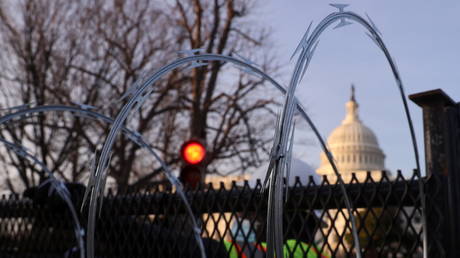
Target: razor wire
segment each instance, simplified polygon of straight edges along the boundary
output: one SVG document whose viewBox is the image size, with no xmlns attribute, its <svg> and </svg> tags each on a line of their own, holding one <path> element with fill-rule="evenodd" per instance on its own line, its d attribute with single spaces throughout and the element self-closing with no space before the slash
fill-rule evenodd
<svg viewBox="0 0 460 258">
<path fill-rule="evenodd" d="M 20 108 L 15 107 L 9 110 L 19 110 L 19 111 L 0 117 L 0 126 L 16 119 L 23 120 L 21 119 L 28 118 L 34 114 L 49 112 L 69 112 L 73 115 L 90 119 L 95 119 L 109 124 L 113 124 L 113 119 L 94 111 L 90 111 L 96 107 L 85 105 L 79 105 L 79 107 L 66 106 L 62 105 L 51 105 L 32 107 L 29 105 L 21 105 Z M 125 127 L 122 129 L 122 133 L 126 135 L 129 139 L 142 148 L 145 148 L 160 164 L 167 178 L 176 188 L 176 190 L 183 203 L 190 218 L 195 238 L 199 247 L 201 252 L 204 253 L 204 247 L 200 233 L 200 229 L 184 191 L 184 189 L 180 181 L 173 174 L 170 168 L 149 144 L 145 142 L 145 141 L 141 134 Z M 86 190 L 82 203 L 82 209 L 88 197 L 88 193 Z M 87 187 L 93 186 L 94 179 L 90 175 L 90 180 Z M 95 156 L 90 161 L 90 170 L 95 164 Z"/>
<path fill-rule="evenodd" d="M 288 91 L 272 78 L 261 70 L 243 58 L 239 59 L 229 56 L 214 54 L 199 54 L 178 59 L 160 69 L 140 84 L 135 83 L 135 90 L 129 89 L 132 96 L 126 104 L 122 108 L 116 118 L 103 146 L 98 164 L 93 176 L 95 182 L 91 188 L 87 188 L 87 192 L 91 191 L 91 195 L 89 207 L 88 222 L 88 233 L 89 239 L 95 239 L 91 237 L 95 232 L 95 219 L 98 206 L 101 205 L 100 200 L 101 189 L 104 185 L 107 177 L 106 164 L 110 157 L 111 148 L 114 143 L 116 137 L 122 128 L 122 126 L 128 118 L 131 111 L 136 110 L 141 107 L 143 103 L 149 95 L 151 91 L 150 87 L 164 75 L 173 70 L 187 64 L 191 63 L 187 68 L 193 68 L 202 66 L 210 61 L 230 62 L 237 66 L 242 67 L 244 72 L 262 77 L 268 81 L 276 88 L 284 94 Z M 301 115 L 307 122 L 313 130 L 316 136 L 320 142 L 324 152 L 330 157 L 332 157 L 319 132 L 301 104 L 296 101 L 296 105 L 299 110 Z M 87 251 L 90 258 L 94 257 L 94 242 L 87 240 Z M 342 188 L 343 194 L 347 196 L 346 188 Z M 329 160 L 334 164 L 332 158 Z"/>
<path fill-rule="evenodd" d="M 274 202 L 274 208 L 270 218 L 270 223 L 276 223 L 282 215 L 282 210 L 278 210 L 279 206 L 282 201 L 282 193 L 279 188 L 281 183 L 283 171 L 286 162 L 290 162 L 284 156 L 286 152 L 289 135 L 292 125 L 295 102 L 295 90 L 305 74 L 319 41 L 319 37 L 324 30 L 338 20 L 341 22 L 333 28 L 339 28 L 351 24 L 353 24 L 345 19 L 349 19 L 363 25 L 368 32 L 366 33 L 383 52 L 390 66 L 401 96 L 408 125 L 411 137 L 417 170 L 417 175 L 421 177 L 418 149 L 412 121 L 405 96 L 403 85 L 397 66 L 390 54 L 381 37 L 378 29 L 368 15 L 369 22 L 357 14 L 352 12 L 345 12 L 343 9 L 348 5 L 334 4 L 330 4 L 339 9 L 339 12 L 334 12 L 323 19 L 315 28 L 310 36 L 308 36 L 311 25 L 311 23 L 291 58 L 295 56 L 300 49 L 302 49 L 296 64 L 289 86 L 279 124 L 275 138 L 279 141 L 274 143 L 272 150 L 276 155 L 272 157 L 271 166 L 266 179 L 270 181 L 269 195 L 274 196 L 270 199 Z M 269 246 L 269 257 L 273 257 L 273 251 L 279 257 L 282 253 L 282 240 L 278 236 L 276 227 L 268 227 L 267 233 L 267 237 L 271 243 Z M 425 196 L 423 190 L 423 184 L 419 182 L 419 188 L 422 207 L 423 247 L 423 256 L 427 258 L 427 252 L 426 211 Z M 348 210 L 352 227 L 352 231 L 356 253 L 359 258 L 361 256 L 358 234 L 356 228 L 356 222 L 352 212 Z M 330 153 L 326 153 L 327 158 L 331 164 L 339 182 L 340 187 L 344 189 L 344 183 L 333 161 L 333 157 Z M 344 198 L 347 208 L 352 206 L 346 194 Z M 275 246 L 272 250 L 270 246 Z"/>
<path fill-rule="evenodd" d="M 277 222 L 283 217 L 283 184 L 282 180 L 284 174 L 289 175 L 289 169 L 294 133 L 293 119 L 295 106 L 311 127 L 319 141 L 324 152 L 336 175 L 344 195 L 344 199 L 350 218 L 355 248 L 357 256 L 361 257 L 360 246 L 355 220 L 351 208 L 351 204 L 345 189 L 344 184 L 333 158 L 319 132 L 295 96 L 295 89 L 304 76 L 317 46 L 322 32 L 336 21 L 341 21 L 335 28 L 341 27 L 351 24 L 347 19 L 354 21 L 364 26 L 368 30 L 367 34 L 382 51 L 387 59 L 391 68 L 403 102 L 406 118 L 409 126 L 418 174 L 421 178 L 418 149 L 411 117 L 406 100 L 402 81 L 396 65 L 384 43 L 376 26 L 368 16 L 369 21 L 354 13 L 342 10 L 348 5 L 332 5 L 339 8 L 339 12 L 332 13 L 322 20 L 315 28 L 310 36 L 308 36 L 311 23 L 295 51 L 293 57 L 301 50 L 287 91 L 269 76 L 254 66 L 247 60 L 241 57 L 239 59 L 228 56 L 208 54 L 195 55 L 200 50 L 190 50 L 184 54 L 194 55 L 179 59 L 163 67 L 128 91 L 126 96 L 132 96 L 119 112 L 115 120 L 111 120 L 112 127 L 103 145 L 99 160 L 91 172 L 90 179 L 85 195 L 85 200 L 90 196 L 88 219 L 88 232 L 87 247 L 88 257 L 94 257 L 94 238 L 96 210 L 102 206 L 103 195 L 110 161 L 111 149 L 116 137 L 120 132 L 127 134 L 129 139 L 146 148 L 157 159 L 164 170 L 167 177 L 177 188 L 180 196 L 185 200 L 181 184 L 172 174 L 168 167 L 148 144 L 144 142 L 140 134 L 129 130 L 123 126 L 131 112 L 140 109 L 152 92 L 151 87 L 165 74 L 185 64 L 191 64 L 185 69 L 191 69 L 207 65 L 209 61 L 231 62 L 240 67 L 244 68 L 244 72 L 261 76 L 269 81 L 279 90 L 285 94 L 285 100 L 282 113 L 278 118 L 275 133 L 275 138 L 270 157 L 270 163 L 265 182 L 269 192 L 268 227 L 267 233 L 268 251 L 270 258 L 275 252 L 277 257 L 282 257 L 282 224 Z M 426 207 L 423 189 L 423 184 L 419 182 L 420 197 L 422 206 L 423 245 L 423 255 L 427 258 L 427 240 L 425 211 Z M 82 107 L 77 113 L 92 116 L 96 113 Z M 1 141 L 14 150 L 24 155 L 14 144 L 8 145 L 7 141 L 3 139 Z M 198 241 L 202 256 L 205 257 L 202 241 Z M 199 235 L 197 224 L 194 223 L 195 236 Z M 59 185 L 55 185 L 56 191 L 61 192 Z M 0 118 L 0 124 L 4 121 Z"/>
<path fill-rule="evenodd" d="M 55 192 L 65 203 L 69 209 L 74 225 L 74 232 L 80 254 L 80 258 L 85 258 L 85 251 L 84 238 L 85 232 L 81 225 L 76 211 L 72 201 L 70 198 L 70 193 L 64 183 L 55 178 L 53 174 L 44 163 L 28 152 L 24 146 L 13 143 L 4 139 L 5 138 L 0 137 L 0 142 L 4 144 L 6 148 L 11 150 L 16 153 L 20 157 L 29 160 L 33 163 L 37 165 L 47 174 L 48 178 L 40 184 L 39 188 L 43 187 L 47 184 L 50 184 L 48 195 L 49 196 Z"/>
</svg>

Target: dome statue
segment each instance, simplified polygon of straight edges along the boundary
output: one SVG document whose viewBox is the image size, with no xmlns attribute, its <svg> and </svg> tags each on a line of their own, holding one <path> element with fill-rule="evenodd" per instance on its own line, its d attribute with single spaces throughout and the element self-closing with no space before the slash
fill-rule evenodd
<svg viewBox="0 0 460 258">
<path fill-rule="evenodd" d="M 345 182 L 348 182 L 351 178 L 351 173 L 355 173 L 359 181 L 364 181 L 368 170 L 374 179 L 380 178 L 381 174 L 379 171 L 385 170 L 384 159 L 385 161 L 385 155 L 379 146 L 377 138 L 372 130 L 363 124 L 358 115 L 358 104 L 355 97 L 355 89 L 353 85 L 351 87 L 351 95 L 350 99 L 346 104 L 346 115 L 340 126 L 334 129 L 330 135 L 327 142 L 330 150 L 335 160 L 338 170 Z M 330 180 L 335 181 L 336 177 L 332 168 L 326 156 L 322 151 L 321 156 L 321 166 L 315 171 L 321 175 L 326 175 Z"/>
</svg>

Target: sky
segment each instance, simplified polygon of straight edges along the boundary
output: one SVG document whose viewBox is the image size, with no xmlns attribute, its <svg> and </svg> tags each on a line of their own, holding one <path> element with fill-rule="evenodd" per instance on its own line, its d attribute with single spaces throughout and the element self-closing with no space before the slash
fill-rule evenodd
<svg viewBox="0 0 460 258">
<path fill-rule="evenodd" d="M 362 121 L 375 132 L 381 147 L 386 154 L 386 167 L 391 171 L 402 170 L 406 175 L 410 174 L 415 165 L 409 131 L 403 110 L 402 102 L 389 66 L 383 54 L 365 34 L 365 30 L 356 23 L 336 30 L 330 28 L 324 32 L 304 79 L 297 89 L 296 94 L 325 138 L 339 125 L 345 114 L 344 106 L 350 95 L 350 86 L 353 82 L 356 87 L 356 97 L 360 107 L 360 116 Z M 345 9 L 364 16 L 366 12 L 370 16 L 383 35 L 383 40 L 397 64 L 407 95 L 438 88 L 442 89 L 456 101 L 460 101 L 460 1 L 413 1 L 384 0 L 386 1 L 357 1 L 337 2 L 351 5 Z M 299 0 L 263 0 L 256 11 L 255 20 L 259 25 L 271 27 L 271 43 L 280 63 L 284 65 L 281 76 L 275 78 L 287 86 L 294 65 L 288 60 L 311 21 L 315 27 L 324 17 L 336 10 L 327 1 Z M 316 141 L 311 144 L 301 144 L 295 150 L 295 156 L 307 162 L 316 168 L 319 164 L 320 149 Z M 410 101 L 409 106 L 415 125 L 420 153 L 423 159 L 423 125 L 421 109 Z M 307 129 L 295 132 L 301 135 L 313 139 Z M 425 160 L 421 160 L 422 172 Z"/>
</svg>

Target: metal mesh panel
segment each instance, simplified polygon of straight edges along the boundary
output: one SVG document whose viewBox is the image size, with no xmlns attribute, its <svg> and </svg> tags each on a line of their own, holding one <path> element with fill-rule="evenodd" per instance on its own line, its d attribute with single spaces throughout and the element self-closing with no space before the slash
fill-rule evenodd
<svg viewBox="0 0 460 258">
<path fill-rule="evenodd" d="M 172 188 L 157 187 L 129 193 L 118 193 L 108 192 L 101 210 L 96 233 L 96 257 L 199 257 L 199 251 L 183 205 Z M 384 173 L 377 177 L 368 175 L 364 181 L 353 176 L 346 187 L 352 201 L 364 257 L 421 257 L 420 201 L 416 175 L 405 179 L 399 171 L 395 176 L 390 177 Z M 262 194 L 260 182 L 251 188 L 247 182 L 240 185 L 234 184 L 231 188 L 204 186 L 198 190 L 186 192 L 194 212 L 201 221 L 202 235 L 208 257 L 263 257 L 266 231 L 266 196 Z M 298 180 L 291 186 L 285 206 L 284 226 L 285 257 L 353 257 L 352 241 L 349 218 L 344 206 L 342 193 L 334 182 L 324 177 L 320 184 L 310 180 L 305 186 Z M 3 197 L 0 203 L 0 257 L 77 257 L 76 247 L 71 220 L 65 206 L 55 198 L 50 198 L 41 203 L 17 196 Z M 444 217 L 438 206 L 442 181 L 433 176 L 423 181 L 427 192 L 430 256 L 439 257 L 445 253 L 440 232 Z M 84 210 L 81 216 L 82 224 L 85 225 L 86 214 Z M 77 206 L 81 200 L 81 196 L 75 196 Z"/>
</svg>

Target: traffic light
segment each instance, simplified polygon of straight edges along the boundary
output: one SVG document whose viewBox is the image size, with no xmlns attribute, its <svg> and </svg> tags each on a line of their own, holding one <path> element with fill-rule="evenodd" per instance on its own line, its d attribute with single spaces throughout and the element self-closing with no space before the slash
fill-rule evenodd
<svg viewBox="0 0 460 258">
<path fill-rule="evenodd" d="M 189 140 L 182 145 L 180 152 L 180 154 L 184 164 L 182 166 L 179 178 L 182 183 L 187 186 L 193 189 L 197 188 L 201 181 L 204 171 L 203 162 L 206 157 L 206 149 L 203 144 L 199 141 L 195 140 Z"/>
</svg>

